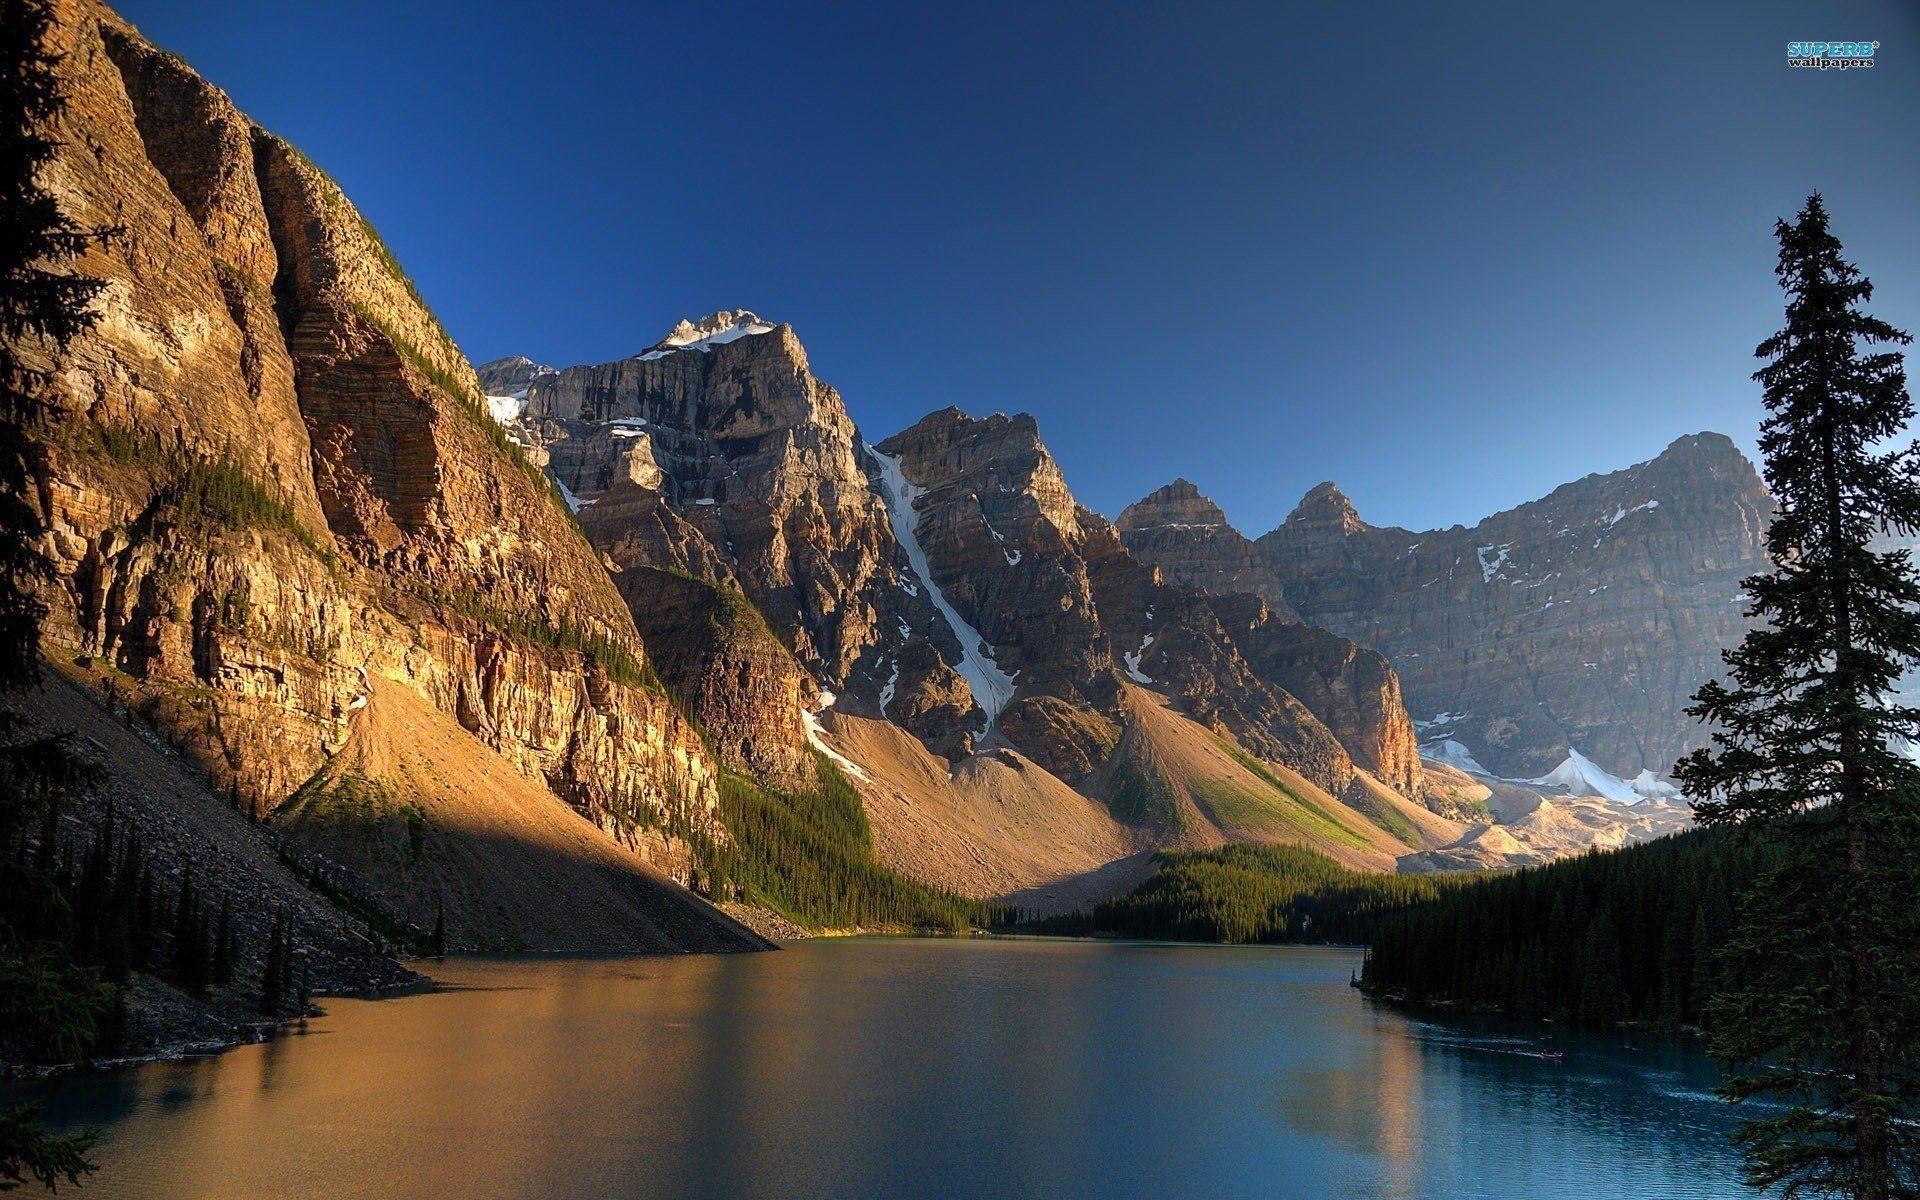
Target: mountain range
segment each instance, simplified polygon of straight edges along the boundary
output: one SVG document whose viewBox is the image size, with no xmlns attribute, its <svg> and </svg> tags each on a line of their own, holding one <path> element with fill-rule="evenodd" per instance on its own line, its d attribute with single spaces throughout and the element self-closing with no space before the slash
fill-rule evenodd
<svg viewBox="0 0 1920 1200">
<path fill-rule="evenodd" d="M 1664 774 L 1703 734 L 1682 709 L 1747 626 L 1738 581 L 1761 568 L 1769 501 L 1756 472 L 1724 436 L 1683 437 L 1650 462 L 1583 479 L 1468 528 L 1421 532 L 1368 525 L 1330 482 L 1265 535 L 1245 538 L 1193 484 L 1176 479 L 1109 519 L 1077 503 L 1033 416 L 939 411 L 877 440 L 863 433 L 790 326 L 741 309 L 684 322 L 626 357 L 556 369 L 518 355 L 472 367 L 372 227 L 325 172 L 99 3 L 75 0 L 57 25 L 69 100 L 48 185 L 80 224 L 120 229 L 76 267 L 106 283 L 97 327 L 45 367 L 62 409 L 39 472 L 57 572 L 46 642 L 57 712 L 94 744 L 145 747 L 112 756 L 110 796 L 168 847 L 167 873 L 194 867 L 287 905 L 314 941 L 359 937 L 370 955 L 442 921 L 453 946 L 505 949 L 739 950 L 825 918 L 769 878 L 859 878 L 1054 912 L 1117 893 L 1145 876 L 1152 852 L 1246 840 L 1296 843 L 1370 870 L 1506 866 L 1658 834 L 1687 822 Z M 365 977 L 365 955 L 318 977 L 321 988 Z M 187 811 L 220 836 L 179 836 Z M 142 790 L 161 762 L 179 786 Z"/>
</svg>

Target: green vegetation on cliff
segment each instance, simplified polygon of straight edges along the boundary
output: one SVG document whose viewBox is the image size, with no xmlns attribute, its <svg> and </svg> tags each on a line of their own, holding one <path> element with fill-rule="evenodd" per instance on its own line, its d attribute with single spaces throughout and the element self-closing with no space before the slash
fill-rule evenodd
<svg viewBox="0 0 1920 1200">
<path fill-rule="evenodd" d="M 397 355 L 451 401 L 488 443 L 516 469 L 528 478 L 568 519 L 578 533 L 576 516 L 555 481 L 527 457 L 524 449 L 491 414 L 476 382 L 470 387 L 471 375 L 462 375 L 442 365 L 443 360 L 430 355 L 403 334 L 399 328 L 362 303 L 353 302 L 354 311 L 378 331 L 389 343 Z M 461 362 L 460 352 L 435 321 L 435 329 L 445 341 L 443 354 Z"/>
<path fill-rule="evenodd" d="M 157 434 L 121 425 L 74 421 L 50 431 L 50 438 L 72 453 L 144 472 L 153 482 L 164 516 L 182 529 L 192 531 L 263 529 L 287 534 L 331 568 L 336 562 L 333 552 L 300 521 L 294 507 L 279 490 L 253 476 L 239 457 L 229 453 L 206 455 L 164 445 Z"/>
<path fill-rule="evenodd" d="M 429 592 L 429 598 L 456 613 L 480 622 L 529 645 L 578 652 L 601 667 L 612 681 L 657 692 L 665 690 L 653 668 L 625 644 L 564 614 L 554 620 L 537 611 L 512 611 L 490 604 L 474 593 Z"/>
</svg>

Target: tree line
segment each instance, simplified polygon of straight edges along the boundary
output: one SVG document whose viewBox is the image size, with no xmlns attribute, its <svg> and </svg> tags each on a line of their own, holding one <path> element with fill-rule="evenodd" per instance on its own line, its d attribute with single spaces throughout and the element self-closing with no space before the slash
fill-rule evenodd
<svg viewBox="0 0 1920 1200">
<path fill-rule="evenodd" d="M 1786 297 L 1786 324 L 1756 348 L 1766 416 L 1760 428 L 1763 472 L 1777 509 L 1765 536 L 1769 569 L 1744 581 L 1751 632 L 1724 656 L 1727 676 L 1701 687 L 1689 712 L 1710 727 L 1710 742 L 1674 768 L 1707 833 L 1492 880 L 1436 899 L 1380 928 L 1361 983 L 1378 993 L 1479 1003 L 1524 1015 L 1701 1024 L 1729 1075 L 1721 1093 L 1732 1102 L 1764 1101 L 1738 1130 L 1748 1183 L 1757 1188 L 1874 1200 L 1920 1196 L 1920 809 L 1920 710 L 1904 698 L 1902 680 L 1920 667 L 1920 568 L 1906 549 L 1882 540 L 1920 531 L 1920 445 L 1904 440 L 1914 415 L 1902 354 L 1909 335 L 1865 311 L 1875 289 L 1834 237 L 1822 196 L 1814 193 L 1794 220 L 1778 222 L 1776 276 Z"/>
<path fill-rule="evenodd" d="M 1454 1003 L 1527 1017 L 1600 1024 L 1632 1022 L 1666 1028 L 1701 1027 L 1720 981 L 1715 949 L 1725 941 L 1741 898 L 1776 852 L 1762 841 L 1724 830 L 1697 830 L 1647 843 L 1469 881 L 1378 922 L 1359 978 L 1361 988 L 1372 994 L 1422 1002 Z"/>
<path fill-rule="evenodd" d="M 1133 938 L 1230 943 L 1365 942 L 1385 917 L 1436 897 L 1458 884 L 1460 877 L 1448 875 L 1403 875 L 1353 871 L 1320 852 L 1297 846 L 1236 844 L 1206 851 L 1166 852 L 1156 856 L 1154 873 L 1130 893 L 1066 915 L 1023 920 L 1018 927 L 1027 932 L 1066 935 L 1110 935 Z"/>
<path fill-rule="evenodd" d="M 1007 915 L 994 906 L 921 883 L 883 864 L 877 854 L 861 796 L 836 765 L 815 750 L 816 784 L 812 788 L 787 791 L 770 787 L 730 771 L 720 780 L 720 815 L 730 837 L 719 846 L 694 835 L 706 867 L 705 891 L 716 897 L 738 896 L 775 911 L 805 928 L 898 928 L 952 932 L 1006 923 Z"/>
</svg>

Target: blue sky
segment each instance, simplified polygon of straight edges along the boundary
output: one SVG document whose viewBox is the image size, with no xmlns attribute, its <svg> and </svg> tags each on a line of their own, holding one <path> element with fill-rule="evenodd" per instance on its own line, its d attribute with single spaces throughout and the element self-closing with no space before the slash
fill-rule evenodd
<svg viewBox="0 0 1920 1200">
<path fill-rule="evenodd" d="M 1680 434 L 1716 428 L 1751 446 L 1759 415 L 1751 348 L 1779 323 L 1770 224 L 1822 188 L 1850 253 L 1879 285 L 1878 314 L 1920 330 L 1920 8 L 1908 3 L 1501 4 L 647 5 L 123 0 L 124 14 L 333 173 L 383 233 L 470 358 L 522 353 L 557 366 L 644 350 L 680 316 L 739 306 L 791 323 L 872 440 L 940 407 L 1034 413 L 1080 500 L 1109 514 L 1176 474 L 1195 479 L 1250 534 L 1272 527 L 1314 482 L 1335 478 L 1369 521 L 1423 527 L 1471 521 L 1575 478 L 1649 457 Z M 1883 43 L 1872 71 L 1789 71 L 1786 41 L 1844 38 Z"/>
</svg>

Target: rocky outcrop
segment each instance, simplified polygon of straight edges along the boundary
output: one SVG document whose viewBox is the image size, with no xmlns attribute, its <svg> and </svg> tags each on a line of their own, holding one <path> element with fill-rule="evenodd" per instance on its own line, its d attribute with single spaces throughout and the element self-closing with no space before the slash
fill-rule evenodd
<svg viewBox="0 0 1920 1200">
<path fill-rule="evenodd" d="M 1180 477 L 1124 509 L 1115 525 L 1132 554 L 1157 568 L 1166 580 L 1218 595 L 1249 594 L 1261 598 L 1272 615 L 1284 620 L 1298 620 L 1252 542 L 1229 524 L 1224 512 L 1191 482 Z"/>
<path fill-rule="evenodd" d="M 1256 542 L 1264 569 L 1303 618 L 1386 654 L 1429 743 L 1457 742 L 1487 771 L 1514 778 L 1544 777 L 1577 751 L 1616 776 L 1660 775 L 1703 738 L 1700 725 L 1683 712 L 1695 690 L 1721 670 L 1720 650 L 1737 642 L 1747 628 L 1739 581 L 1765 566 L 1762 538 L 1772 507 L 1757 473 L 1728 439 L 1710 432 L 1679 439 L 1649 463 L 1567 484 L 1544 498 L 1463 528 L 1421 532 L 1369 526 L 1332 482 L 1312 488 L 1285 523 Z M 1170 552 L 1164 536 L 1128 541 L 1135 553 L 1150 562 L 1170 553 L 1177 569 L 1203 576 L 1206 548 L 1191 540 Z M 1223 559 L 1227 569 L 1244 565 L 1236 550 Z"/>
<path fill-rule="evenodd" d="M 819 690 L 747 598 L 733 585 L 714 584 L 674 570 L 634 566 L 617 574 L 616 583 L 635 614 L 657 670 L 705 732 L 714 739 L 719 755 L 773 785 L 798 789 L 813 783 L 813 769 L 807 755 L 803 710 L 812 705 Z"/>
<path fill-rule="evenodd" d="M 269 813 L 344 751 L 378 679 L 445 715 L 475 743 L 599 824 L 641 858 L 686 881 L 698 867 L 684 832 L 725 839 L 716 815 L 716 770 L 694 731 L 655 682 L 626 605 L 549 484 L 492 423 L 475 374 L 420 300 L 379 238 L 334 183 L 285 142 L 256 127 L 218 91 L 101 6 L 78 0 L 58 6 L 57 38 L 71 107 L 53 134 L 64 146 L 44 181 L 78 223 L 124 230 L 77 262 L 78 272 L 106 281 L 99 325 L 46 367 L 62 411 L 38 479 L 59 571 L 48 642 L 106 663 L 118 698 L 153 721 L 216 786 L 256 813 Z"/>
<path fill-rule="evenodd" d="M 1400 680 L 1383 655 L 1327 630 L 1278 618 L 1257 595 L 1235 593 L 1210 597 L 1210 606 L 1255 673 L 1298 698 L 1323 722 L 1357 763 L 1390 787 L 1409 797 L 1422 797 L 1426 792 L 1414 726 L 1403 703 Z"/>
<path fill-rule="evenodd" d="M 474 369 L 485 396 L 523 402 L 535 380 L 554 374 L 553 368 L 536 363 L 523 356 L 511 356 L 482 363 Z M 519 416 L 519 408 L 513 408 L 509 415 Z"/>
</svg>

